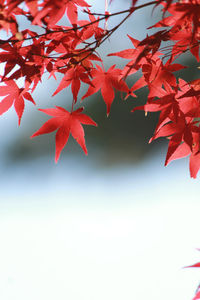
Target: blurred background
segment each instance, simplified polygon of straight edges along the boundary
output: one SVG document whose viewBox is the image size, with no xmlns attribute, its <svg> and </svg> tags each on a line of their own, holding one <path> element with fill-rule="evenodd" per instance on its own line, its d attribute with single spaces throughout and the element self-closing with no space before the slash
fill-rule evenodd
<svg viewBox="0 0 200 300">
<path fill-rule="evenodd" d="M 200 245 L 200 198 L 199 194 L 200 184 L 199 179 L 193 180 L 189 177 L 188 158 L 173 162 L 166 169 L 164 165 L 167 143 L 161 139 L 149 145 L 148 141 L 154 130 L 158 114 L 149 114 L 146 118 L 143 112 L 129 113 L 133 107 L 144 102 L 146 95 L 145 90 L 137 93 L 138 97 L 122 102 L 118 94 L 113 104 L 109 118 L 106 117 L 106 108 L 100 93 L 83 102 L 87 113 L 99 124 L 97 128 L 85 126 L 88 156 L 84 155 L 81 149 L 72 138 L 62 153 L 58 164 L 54 164 L 54 133 L 32 139 L 28 138 L 45 122 L 45 115 L 27 103 L 21 126 L 18 129 L 16 113 L 12 110 L 1 116 L 0 121 L 1 134 L 0 167 L 0 300 L 53 300 L 57 299 L 84 300 L 137 300 L 163 300 L 176 299 L 187 300 L 192 298 L 200 278 L 198 270 L 182 268 L 200 260 L 200 253 L 196 250 Z M 99 51 L 103 57 L 107 67 L 114 63 L 119 67 L 126 63 L 119 58 L 106 56 L 106 54 L 133 47 L 126 34 L 140 40 L 146 36 L 146 28 L 156 22 L 160 15 L 158 10 L 151 16 L 151 9 L 147 8 L 137 12 Z M 65 90 L 52 99 L 51 96 L 59 84 L 46 78 L 33 95 L 39 109 L 58 105 L 66 105 L 66 101 L 71 102 L 71 92 Z M 189 55 L 182 63 L 189 66 L 186 72 L 181 73 L 183 78 L 190 80 L 195 79 L 195 60 Z M 109 8 L 112 12 L 128 8 L 131 1 L 114 0 Z M 91 1 L 87 1 L 94 6 L 92 11 L 104 12 L 104 1 Z M 111 26 L 120 21 L 119 16 L 107 25 Z"/>
</svg>

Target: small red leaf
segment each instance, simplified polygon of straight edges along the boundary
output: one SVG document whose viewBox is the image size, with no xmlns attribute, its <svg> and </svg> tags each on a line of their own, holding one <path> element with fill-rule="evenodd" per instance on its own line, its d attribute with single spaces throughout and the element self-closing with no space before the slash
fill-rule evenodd
<svg viewBox="0 0 200 300">
<path fill-rule="evenodd" d="M 97 126 L 97 124 L 88 116 L 82 113 L 83 108 L 77 110 L 73 112 L 69 112 L 63 108 L 58 106 L 56 108 L 42 109 L 39 110 L 43 112 L 53 117 L 53 118 L 45 122 L 40 129 L 35 132 L 31 137 L 32 138 L 40 135 L 49 133 L 57 130 L 56 137 L 56 145 L 55 158 L 55 162 L 57 162 L 60 156 L 61 152 L 65 146 L 68 140 L 70 133 L 71 133 L 73 137 L 81 147 L 87 155 L 87 149 L 85 143 L 84 132 L 83 128 L 81 124 Z"/>
</svg>

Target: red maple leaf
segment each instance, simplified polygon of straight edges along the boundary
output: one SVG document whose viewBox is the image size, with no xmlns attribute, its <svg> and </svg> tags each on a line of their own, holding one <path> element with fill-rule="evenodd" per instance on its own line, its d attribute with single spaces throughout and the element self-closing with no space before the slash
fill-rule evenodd
<svg viewBox="0 0 200 300">
<path fill-rule="evenodd" d="M 181 140 L 181 135 L 174 135 L 171 139 L 169 146 L 165 164 L 166 165 L 173 160 L 185 157 L 189 155 L 190 155 L 189 163 L 190 175 L 192 178 L 196 178 L 198 172 L 200 168 L 200 131 L 198 127 L 196 126 L 190 125 L 190 127 L 191 128 L 187 127 L 184 133 L 184 137 L 183 135 Z M 200 267 L 200 263 L 190 266 L 191 267 Z M 191 137 L 191 133 L 192 135 L 192 148 L 189 144 Z M 181 143 L 180 142 L 183 138 L 185 142 Z M 179 137 L 179 142 L 178 140 Z"/>
<path fill-rule="evenodd" d="M 83 0 L 72 0 L 74 1 L 68 0 L 46 0 L 40 5 L 43 7 L 36 15 L 33 21 L 33 24 L 36 24 L 41 25 L 41 21 L 45 18 L 45 22 L 47 22 L 49 26 L 53 26 L 62 18 L 66 11 L 71 24 L 77 24 L 77 19 L 78 15 L 77 10 L 77 6 L 85 7 L 89 7 L 89 5 Z"/>
<path fill-rule="evenodd" d="M 73 96 L 75 102 L 77 102 L 77 97 L 80 89 L 81 83 L 81 81 L 90 84 L 90 80 L 88 75 L 85 71 L 85 69 L 81 66 L 76 66 L 78 67 L 73 67 L 68 69 L 67 72 L 65 69 L 64 72 L 65 74 L 56 90 L 53 94 L 53 96 L 60 92 L 62 90 L 69 86 L 71 83 L 71 88 Z"/>
<path fill-rule="evenodd" d="M 5 76 L 6 76 L 18 65 L 22 68 L 24 65 L 24 61 L 23 57 L 20 52 L 20 47 L 21 49 L 23 41 L 20 41 L 20 42 L 13 45 L 8 44 L 4 45 L 1 46 L 1 49 L 6 50 L 1 52 L 0 53 L 0 60 L 1 62 L 5 62 L 4 75 Z"/>
<path fill-rule="evenodd" d="M 92 70 L 91 73 L 92 77 L 94 78 L 91 83 L 92 83 L 85 95 L 81 98 L 83 99 L 92 95 L 98 91 L 100 88 L 101 90 L 102 96 L 107 106 L 107 115 L 109 115 L 110 111 L 111 105 L 115 97 L 114 88 L 118 90 L 123 91 L 128 93 L 129 89 L 126 83 L 122 80 L 121 79 L 121 70 L 119 69 L 115 69 L 115 65 L 111 66 L 107 72 L 98 65 L 96 65 L 96 69 Z"/>
<path fill-rule="evenodd" d="M 87 125 L 92 125 L 97 126 L 97 124 L 88 116 L 82 113 L 83 109 L 84 108 L 80 108 L 73 112 L 69 112 L 62 107 L 56 106 L 56 108 L 40 109 L 39 110 L 53 117 L 43 124 L 41 128 L 34 133 L 31 138 L 35 137 L 39 135 L 46 134 L 57 130 L 56 135 L 56 145 L 55 158 L 55 162 L 57 162 L 60 156 L 61 152 L 65 146 L 68 140 L 70 133 L 77 142 L 81 147 L 87 156 L 87 149 L 85 144 L 84 131 L 81 123 Z"/>
<path fill-rule="evenodd" d="M 200 27 L 199 19 L 200 11 L 200 4 L 199 0 L 193 1 L 187 1 L 185 0 L 181 2 L 175 3 L 170 7 L 168 11 L 172 14 L 176 21 L 175 22 L 175 26 L 185 27 L 187 23 L 187 25 L 192 25 L 193 29 L 193 37 L 197 33 Z"/>
<path fill-rule="evenodd" d="M 154 51 L 155 47 L 158 47 L 155 45 L 157 44 L 152 42 L 152 45 L 148 44 L 143 46 L 142 42 L 146 40 L 146 39 L 141 42 L 128 35 L 128 36 L 132 43 L 135 48 L 136 49 L 129 49 L 123 50 L 119 52 L 113 53 L 108 54 L 108 56 L 118 56 L 122 58 L 128 59 L 132 59 L 131 60 L 125 67 L 123 71 L 123 75 L 126 79 L 127 76 L 132 74 L 138 71 L 139 68 L 146 63 L 148 63 L 150 58 L 151 59 L 153 58 L 157 59 L 161 53 L 157 51 L 158 52 Z"/>
<path fill-rule="evenodd" d="M 5 86 L 0 86 L 0 96 L 6 96 L 1 100 L 0 105 L 0 115 L 1 115 L 7 111 L 8 111 L 10 107 L 14 104 L 14 107 L 16 112 L 18 116 L 18 122 L 20 126 L 21 119 L 24 109 L 24 99 L 28 100 L 34 104 L 36 104 L 35 103 L 32 97 L 28 91 L 28 87 L 24 88 L 26 89 L 20 88 L 18 87 L 14 80 L 7 80 L 9 81 L 4 81 Z"/>
<path fill-rule="evenodd" d="M 106 30 L 100 27 L 99 26 L 99 17 L 96 19 L 94 15 L 92 15 L 92 14 L 88 8 L 84 11 L 89 14 L 89 21 L 83 20 L 77 22 L 77 23 L 79 26 L 83 26 L 83 28 L 80 32 L 80 38 L 81 40 L 85 40 L 91 38 L 94 34 L 95 40 L 99 42 L 102 38 L 106 32 Z"/>
<path fill-rule="evenodd" d="M 170 64 L 170 60 L 166 61 L 165 66 L 160 59 L 156 59 L 158 60 L 153 60 L 152 59 L 151 64 L 144 64 L 142 69 L 143 71 L 144 77 L 149 86 L 149 97 L 152 97 L 157 96 L 160 90 L 164 84 L 168 84 L 171 86 L 175 87 L 176 85 L 176 79 L 173 73 L 171 73 L 185 68 L 187 68 L 186 67 L 180 64 Z"/>
<path fill-rule="evenodd" d="M 178 30 L 174 32 L 172 31 L 170 35 L 170 39 L 173 41 L 177 41 L 174 45 L 172 49 L 172 58 L 173 60 L 179 56 L 184 52 L 188 50 L 194 55 L 197 61 L 199 61 L 199 49 L 198 36 L 196 37 L 197 36 L 192 37 L 192 25 L 188 26 L 187 27 L 187 28 L 180 30 Z"/>
<path fill-rule="evenodd" d="M 171 31 L 176 31 L 183 30 L 188 27 L 191 27 L 192 31 L 191 32 L 191 37 L 194 37 L 196 33 L 197 34 L 198 34 L 200 23 L 199 25 L 200 4 L 199 6 L 200 2 L 199 0 L 184 0 L 173 3 L 168 7 L 167 8 L 168 12 L 172 15 L 163 19 L 157 23 L 153 26 L 151 27 L 162 27 L 173 26 Z M 166 6 L 163 2 L 163 4 L 165 8 L 166 11 Z"/>
</svg>

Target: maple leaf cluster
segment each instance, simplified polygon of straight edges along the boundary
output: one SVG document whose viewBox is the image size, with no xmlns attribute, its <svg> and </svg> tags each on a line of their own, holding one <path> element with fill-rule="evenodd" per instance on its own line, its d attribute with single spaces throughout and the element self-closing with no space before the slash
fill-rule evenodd
<svg viewBox="0 0 200 300">
<path fill-rule="evenodd" d="M 105 14 L 94 13 L 86 0 L 0 0 L 0 30 L 7 32 L 7 39 L 0 39 L 0 63 L 4 64 L 4 70 L 1 76 L 0 91 L 0 114 L 4 113 L 14 105 L 20 125 L 25 105 L 25 100 L 31 101 L 35 105 L 32 94 L 45 73 L 54 78 L 59 74 L 63 76 L 53 95 L 70 86 L 72 94 L 71 111 L 58 107 L 39 110 L 52 117 L 34 133 L 32 137 L 56 131 L 56 149 L 55 160 L 57 161 L 71 134 L 87 155 L 83 125 L 97 125 L 94 121 L 83 112 L 82 101 L 100 90 L 105 103 L 108 117 L 117 91 L 121 91 L 122 101 L 132 96 L 135 103 L 135 91 L 144 87 L 148 89 L 146 104 L 135 107 L 131 111 L 142 110 L 146 113 L 151 112 L 160 112 L 159 120 L 154 133 L 149 142 L 161 137 L 167 138 L 169 141 L 165 164 L 182 157 L 189 156 L 190 176 L 195 178 L 200 168 L 200 78 L 187 83 L 181 78 L 176 78 L 174 73 L 187 67 L 175 61 L 187 51 L 199 62 L 200 26 L 200 0 L 183 0 L 179 1 L 165 0 L 157 0 L 140 4 L 139 0 L 130 1 L 129 7 L 125 10 L 118 12 L 110 12 L 106 3 Z M 108 53 L 108 56 L 116 56 L 129 60 L 123 69 L 117 68 L 114 64 L 106 71 L 103 62 L 98 52 L 98 48 L 129 18 L 138 10 L 151 5 L 153 10 L 160 6 L 162 10 L 161 20 L 149 28 L 155 30 L 154 34 L 148 35 L 140 41 L 129 35 L 132 47 L 113 53 Z M 30 24 L 29 29 L 21 30 L 17 16 L 23 16 Z M 118 15 L 124 16 L 118 25 L 109 28 L 109 20 Z M 81 98 L 80 93 L 81 85 L 88 85 L 88 90 Z M 64 18 L 68 20 L 69 26 L 58 25 L 59 21 Z M 139 72 L 141 77 L 135 81 L 133 75 Z M 132 88 L 127 85 L 127 78 L 132 80 Z M 79 17 L 79 11 L 84 12 L 85 19 Z M 43 31 L 39 34 L 35 30 L 36 26 Z M 75 109 L 75 105 L 81 107 Z"/>
</svg>

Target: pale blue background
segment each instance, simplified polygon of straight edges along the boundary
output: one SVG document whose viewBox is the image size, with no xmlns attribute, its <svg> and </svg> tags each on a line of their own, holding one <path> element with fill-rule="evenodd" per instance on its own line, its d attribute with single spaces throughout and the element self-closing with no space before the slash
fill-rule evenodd
<svg viewBox="0 0 200 300">
<path fill-rule="evenodd" d="M 16 114 L 12 110 L 1 117 L 0 123 L 1 131 L 0 196 L 0 300 L 67 300 L 161 300 L 177 299 L 184 300 L 191 299 L 199 282 L 199 270 L 182 268 L 200 260 L 200 253 L 196 250 L 200 245 L 200 198 L 199 194 L 200 182 L 189 178 L 188 159 L 174 162 L 165 169 L 164 165 L 164 156 L 163 149 L 157 150 L 151 158 L 137 165 L 117 165 L 110 168 L 102 168 L 94 159 L 94 149 L 89 149 L 89 156 L 68 155 L 55 166 L 52 155 L 13 163 L 8 160 L 5 152 L 6 146 L 21 131 L 16 127 Z M 142 38 L 143 32 L 137 30 L 149 20 L 143 15 L 138 15 L 133 23 L 136 38 Z M 111 47 L 111 51 L 123 50 L 122 34 L 119 41 L 115 38 Z M 34 95 L 48 101 L 47 91 L 42 90 L 42 84 L 40 90 Z M 30 116 L 28 105 L 22 126 L 22 130 Z M 113 9 L 120 10 L 120 1 L 113 0 Z M 130 22 L 122 28 L 124 32 L 131 31 Z M 103 8 L 103 1 L 97 3 L 100 12 Z"/>
</svg>

